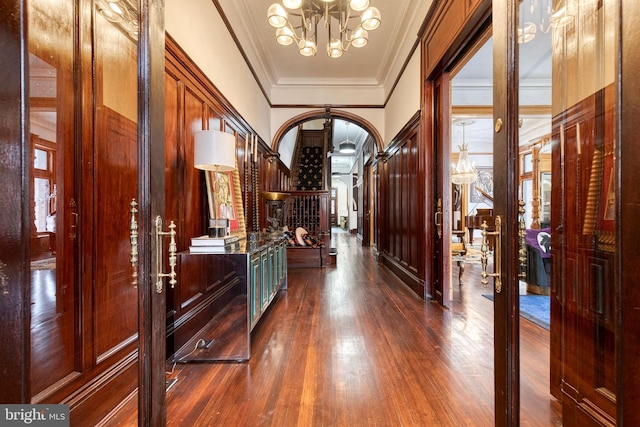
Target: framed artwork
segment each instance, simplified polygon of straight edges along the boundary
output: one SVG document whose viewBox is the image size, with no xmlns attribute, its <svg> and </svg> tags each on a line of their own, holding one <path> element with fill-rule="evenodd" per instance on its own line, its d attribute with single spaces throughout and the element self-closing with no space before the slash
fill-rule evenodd
<svg viewBox="0 0 640 427">
<path fill-rule="evenodd" d="M 358 199 L 359 195 L 358 188 L 358 176 L 359 175 L 356 174 L 352 175 L 352 199 L 353 211 L 358 211 Z"/>
<path fill-rule="evenodd" d="M 229 220 L 231 235 L 237 235 L 242 239 L 246 238 L 246 230 L 244 213 L 242 199 L 240 179 L 236 160 L 236 169 L 229 172 L 206 171 L 205 175 L 207 191 L 209 215 L 210 218 L 225 219 Z"/>
<path fill-rule="evenodd" d="M 475 183 L 470 184 L 469 192 L 470 202 L 473 203 L 493 203 L 493 168 L 477 168 L 478 174 L 478 178 Z"/>
</svg>

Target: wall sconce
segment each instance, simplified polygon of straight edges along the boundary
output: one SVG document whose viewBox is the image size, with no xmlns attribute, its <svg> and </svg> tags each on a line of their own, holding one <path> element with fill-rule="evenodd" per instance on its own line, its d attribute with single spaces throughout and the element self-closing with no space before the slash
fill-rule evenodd
<svg viewBox="0 0 640 427">
<path fill-rule="evenodd" d="M 236 145 L 235 136 L 229 133 L 213 130 L 205 130 L 194 133 L 194 167 L 201 170 L 217 172 L 226 172 L 235 170 L 236 160 Z M 211 198 L 214 205 L 212 208 L 214 215 L 209 222 L 208 233 L 209 237 L 223 237 L 228 234 L 229 224 L 229 220 L 225 218 L 221 220 L 217 218 L 218 209 L 216 197 L 214 193 Z M 208 188 L 209 191 L 213 190 Z"/>
</svg>

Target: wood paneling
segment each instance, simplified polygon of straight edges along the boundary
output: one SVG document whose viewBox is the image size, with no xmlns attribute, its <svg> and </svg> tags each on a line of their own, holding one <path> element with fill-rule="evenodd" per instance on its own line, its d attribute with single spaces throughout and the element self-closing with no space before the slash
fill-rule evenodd
<svg viewBox="0 0 640 427">
<path fill-rule="evenodd" d="M 422 41 L 423 75 L 430 76 L 434 71 L 453 59 L 463 44 L 477 30 L 478 24 L 482 25 L 491 10 L 491 2 L 487 0 L 450 0 L 434 2 L 430 11 Z"/>
<path fill-rule="evenodd" d="M 3 237 L 0 241 L 0 295 L 0 317 L 2 325 L 0 329 L 0 339 L 4 346 L 13 350 L 0 352 L 0 369 L 4 374 L 4 385 L 0 390 L 0 401 L 7 403 L 18 403 L 28 401 L 31 396 L 29 378 L 30 356 L 30 332 L 29 323 L 24 321 L 24 313 L 30 313 L 28 257 L 30 201 L 22 197 L 26 183 L 23 174 L 23 165 L 29 163 L 31 156 L 24 148 L 23 135 L 28 135 L 21 102 L 26 87 L 22 85 L 23 67 L 23 39 L 21 35 L 23 1 L 8 0 L 0 8 L 0 30 L 3 35 L 0 39 L 0 62 L 3 70 L 0 74 L 0 86 L 4 88 L 0 93 L 0 126 L 3 130 L 0 139 L 3 153 L 14 153 L 0 156 L 0 178 L 6 191 L 0 192 L 0 204 L 3 208 L 3 220 L 0 226 L 0 233 Z"/>
<path fill-rule="evenodd" d="M 94 198 L 97 202 L 94 221 L 95 263 L 94 280 L 99 285 L 95 287 L 95 330 L 96 334 L 95 347 L 98 363 L 111 353 L 132 344 L 136 338 L 138 329 L 137 314 L 137 289 L 132 284 L 131 275 L 129 233 L 130 205 L 131 199 L 137 199 L 137 124 L 105 106 L 98 110 L 97 124 L 99 128 L 98 137 L 94 147 Z"/>
<path fill-rule="evenodd" d="M 396 139 L 387 148 L 386 167 L 378 170 L 378 174 L 386 172 L 388 176 L 381 182 L 388 183 L 381 191 L 392 202 L 379 207 L 385 212 L 378 217 L 378 221 L 383 221 L 382 227 L 388 232 L 387 241 L 381 241 L 379 247 L 383 261 L 411 287 L 419 296 L 424 297 L 424 246 L 425 238 L 423 229 L 424 217 L 425 189 L 423 184 L 424 176 L 420 168 L 421 161 L 419 157 L 426 154 L 419 147 L 419 115 L 416 115 L 398 135 Z"/>
<path fill-rule="evenodd" d="M 553 155 L 564 159 L 552 176 L 553 188 L 563 188 L 559 196 L 563 199 L 552 202 L 552 224 L 561 224 L 561 232 L 552 234 L 552 260 L 558 285 L 552 290 L 555 304 L 560 306 L 562 330 L 563 355 L 561 365 L 563 369 L 562 379 L 563 405 L 566 411 L 564 419 L 566 425 L 597 425 L 615 422 L 617 381 L 616 376 L 615 338 L 616 334 L 615 249 L 613 237 L 614 219 L 606 220 L 606 203 L 613 174 L 615 88 L 610 86 L 575 105 L 554 119 L 553 135 L 556 142 Z"/>
<path fill-rule="evenodd" d="M 238 190 L 242 192 L 242 198 L 245 222 L 249 231 L 265 228 L 264 202 L 259 194 L 267 189 L 275 191 L 281 190 L 277 186 L 281 161 L 276 163 L 277 157 L 265 143 L 255 136 L 253 131 L 234 108 L 169 36 L 167 42 L 165 80 L 165 130 L 166 201 L 167 217 L 178 221 L 178 251 L 187 251 L 191 238 L 205 234 L 208 215 L 206 187 L 203 172 L 193 167 L 193 141 L 195 132 L 206 128 L 222 130 L 236 135 L 237 165 L 239 169 L 240 183 Z M 167 302 L 167 356 L 169 357 L 183 345 L 219 311 L 221 307 L 214 297 L 218 285 L 214 283 L 204 284 L 187 276 L 184 281 L 179 277 L 175 289 L 169 291 Z M 224 283 L 225 274 L 229 273 L 224 265 L 213 264 L 209 267 L 222 275 L 219 280 Z"/>
<path fill-rule="evenodd" d="M 624 13 L 619 15 L 621 23 L 620 32 L 623 42 L 617 51 L 622 55 L 619 70 L 624 79 L 623 90 L 619 95 L 620 102 L 619 123 L 620 146 L 616 154 L 619 160 L 619 225 L 620 273 L 618 278 L 620 285 L 620 314 L 618 321 L 620 336 L 618 343 L 618 370 L 624 374 L 618 376 L 619 380 L 617 392 L 618 405 L 617 416 L 620 425 L 640 425 L 640 348 L 640 309 L 640 285 L 640 271 L 637 267 L 638 255 L 639 228 L 635 226 L 640 215 L 640 192 L 637 188 L 637 184 L 640 180 L 640 146 L 637 142 L 640 138 L 640 129 L 637 124 L 638 106 L 638 97 L 640 93 L 640 79 L 635 78 L 640 62 L 639 48 L 640 30 L 637 24 L 640 19 L 640 3 L 633 0 L 623 0 L 619 3 Z"/>
</svg>

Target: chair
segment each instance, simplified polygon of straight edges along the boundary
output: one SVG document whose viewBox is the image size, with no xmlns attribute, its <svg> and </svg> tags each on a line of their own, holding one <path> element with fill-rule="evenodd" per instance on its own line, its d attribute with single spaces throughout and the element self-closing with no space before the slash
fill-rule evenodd
<svg viewBox="0 0 640 427">
<path fill-rule="evenodd" d="M 456 241 L 452 242 L 451 245 L 452 261 L 456 262 L 459 268 L 459 285 L 463 285 L 462 277 L 464 272 L 465 266 L 465 262 L 467 251 L 466 241 L 465 234 L 466 234 L 464 230 L 452 230 L 452 235 Z"/>
</svg>

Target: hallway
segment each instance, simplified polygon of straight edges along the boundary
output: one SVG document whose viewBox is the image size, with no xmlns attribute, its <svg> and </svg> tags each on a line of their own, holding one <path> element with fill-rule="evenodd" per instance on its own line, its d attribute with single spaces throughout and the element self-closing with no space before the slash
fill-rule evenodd
<svg viewBox="0 0 640 427">
<path fill-rule="evenodd" d="M 479 286 L 478 265 L 468 265 L 462 290 L 454 289 L 455 300 L 451 309 L 443 309 L 436 303 L 420 300 L 391 273 L 377 264 L 370 249 L 362 249 L 356 238 L 344 233 L 334 233 L 332 245 L 338 248 L 337 267 L 320 269 L 289 269 L 289 290 L 282 291 L 252 334 L 251 362 L 244 364 L 178 364 L 171 376 L 179 380 L 167 393 L 167 426 L 491 426 L 494 422 L 493 390 L 492 303 L 481 295 L 488 291 Z M 522 319 L 522 397 L 521 426 L 560 425 L 560 406 L 548 393 L 549 338 L 546 330 Z M 136 403 L 133 399 L 109 425 L 136 425 Z"/>
</svg>

